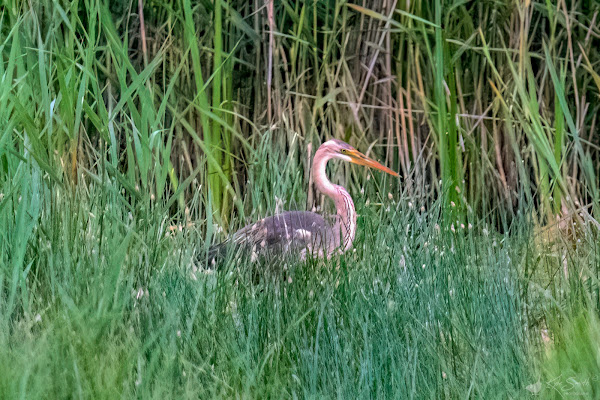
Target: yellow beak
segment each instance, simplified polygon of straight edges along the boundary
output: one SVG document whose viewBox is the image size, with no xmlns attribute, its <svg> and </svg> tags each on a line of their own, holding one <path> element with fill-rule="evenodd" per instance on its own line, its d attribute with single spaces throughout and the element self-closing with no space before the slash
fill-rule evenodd
<svg viewBox="0 0 600 400">
<path fill-rule="evenodd" d="M 347 150 L 346 153 L 351 159 L 351 162 L 357 164 L 366 166 L 378 169 L 389 174 L 397 177 L 399 174 L 376 161 L 370 158 L 356 150 Z"/>
</svg>

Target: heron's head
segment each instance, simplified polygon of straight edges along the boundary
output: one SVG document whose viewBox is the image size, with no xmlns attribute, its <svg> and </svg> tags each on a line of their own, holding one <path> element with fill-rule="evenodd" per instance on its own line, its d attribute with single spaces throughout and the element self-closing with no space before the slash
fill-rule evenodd
<svg viewBox="0 0 600 400">
<path fill-rule="evenodd" d="M 324 151 L 330 157 L 340 159 L 345 161 L 378 169 L 394 176 L 400 176 L 396 172 L 384 166 L 378 162 L 366 156 L 348 144 L 338 139 L 332 139 L 322 144 L 318 151 Z"/>
</svg>

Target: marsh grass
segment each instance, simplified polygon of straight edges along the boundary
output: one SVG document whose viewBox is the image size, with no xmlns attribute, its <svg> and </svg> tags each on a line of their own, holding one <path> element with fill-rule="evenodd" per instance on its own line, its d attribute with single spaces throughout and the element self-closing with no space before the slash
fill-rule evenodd
<svg viewBox="0 0 600 400">
<path fill-rule="evenodd" d="M 329 261 L 290 262 L 286 277 L 265 265 L 257 281 L 249 264 L 231 262 L 216 273 L 198 270 L 192 265 L 195 243 L 203 241 L 192 228 L 167 234 L 169 222 L 143 210 L 126 211 L 102 200 L 113 195 L 111 190 L 89 187 L 90 192 L 68 195 L 60 190 L 41 196 L 38 224 L 31 232 L 25 258 L 35 261 L 25 276 L 18 276 L 15 301 L 2 297 L 2 397 L 67 397 L 80 392 L 84 397 L 142 396 L 261 397 L 329 397 L 428 397 L 433 395 L 502 397 L 523 395 L 524 385 L 535 381 L 536 364 L 529 354 L 539 335 L 529 333 L 525 321 L 522 267 L 529 239 L 524 232 L 505 237 L 484 236 L 478 228 L 438 231 L 440 204 L 425 212 L 409 208 L 404 200 L 388 200 L 379 206 L 359 204 L 359 232 L 354 251 Z M 375 195 L 374 188 L 367 188 L 367 195 Z M 22 196 L 20 205 L 33 199 Z M 20 202 L 11 199 L 10 210 Z"/>
<path fill-rule="evenodd" d="M 422 210 L 414 199 L 384 196 L 380 202 L 357 201 L 359 231 L 353 251 L 328 261 L 281 261 L 288 264 L 285 273 L 264 261 L 254 265 L 230 257 L 218 272 L 203 271 L 203 265 L 191 263 L 204 237 L 194 225 L 171 231 L 172 222 L 156 203 L 153 209 L 128 208 L 117 183 L 79 185 L 77 190 L 63 189 L 34 191 L 33 173 L 21 178 L 19 196 L 9 194 L 2 218 L 3 255 L 14 262 L 21 253 L 24 267 L 9 275 L 15 264 L 4 263 L 0 368 L 2 397 L 189 397 L 427 397 L 528 397 L 533 383 L 544 382 L 540 390 L 552 393 L 557 377 L 586 379 L 597 368 L 591 355 L 579 363 L 594 342 L 590 332 L 582 341 L 570 332 L 580 326 L 579 306 L 597 304 L 597 244 L 591 239 L 569 250 L 569 243 L 555 242 L 553 248 L 568 259 L 569 279 L 562 278 L 564 260 L 540 247 L 526 219 L 501 236 L 482 223 L 444 228 L 442 201 Z M 286 159 L 272 160 L 279 168 L 256 167 L 253 177 L 258 182 L 284 177 Z M 379 199 L 375 180 L 368 181 L 363 198 Z M 549 351 L 542 337 L 543 328 L 559 347 Z M 565 376 L 564 359 L 570 360 L 574 374 Z M 546 350 L 552 362 L 546 366 Z M 17 246 L 25 239 L 28 247 Z"/>
<path fill-rule="evenodd" d="M 539 394 L 564 397 L 566 383 L 589 382 L 583 394 L 597 397 L 598 271 L 597 203 L 598 141 L 598 9 L 595 3 L 535 2 L 385 2 L 246 2 L 148 2 L 56 1 L 25 2 L 10 0 L 0 6 L 0 398 L 174 398 L 375 398 L 519 398 Z M 240 226 L 284 208 L 332 210 L 310 187 L 309 162 L 318 144 L 333 136 L 345 140 L 403 173 L 401 182 L 348 165 L 332 165 L 329 172 L 335 183 L 343 183 L 355 198 L 359 217 L 354 251 L 327 261 L 282 260 L 285 270 L 263 260 L 254 265 L 231 255 L 218 272 L 207 272 L 196 256 Z"/>
</svg>

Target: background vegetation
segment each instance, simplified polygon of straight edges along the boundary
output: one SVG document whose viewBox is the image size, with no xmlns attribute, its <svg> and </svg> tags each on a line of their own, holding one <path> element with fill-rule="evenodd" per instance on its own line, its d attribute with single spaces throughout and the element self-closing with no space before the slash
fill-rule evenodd
<svg viewBox="0 0 600 400">
<path fill-rule="evenodd" d="M 3 397 L 174 397 L 455 397 L 598 396 L 600 371 L 597 344 L 599 332 L 598 182 L 600 141 L 596 116 L 600 107 L 600 5 L 594 1 L 263 1 L 4 1 L 0 7 L 0 391 Z M 288 272 L 255 273 L 248 264 L 228 260 L 222 272 L 209 274 L 193 262 L 195 255 L 243 223 L 285 208 L 329 209 L 310 184 L 310 159 L 319 144 L 332 137 L 343 139 L 403 174 L 400 182 L 345 165 L 333 165 L 330 176 L 350 189 L 360 214 L 356 251 L 329 262 L 287 263 Z"/>
</svg>

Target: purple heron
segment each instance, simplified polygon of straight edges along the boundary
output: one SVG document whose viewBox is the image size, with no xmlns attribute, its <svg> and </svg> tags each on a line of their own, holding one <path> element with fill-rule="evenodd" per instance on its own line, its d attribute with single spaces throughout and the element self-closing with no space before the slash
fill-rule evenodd
<svg viewBox="0 0 600 400">
<path fill-rule="evenodd" d="M 211 247 L 209 251 L 209 259 L 214 265 L 216 256 L 229 244 L 251 251 L 252 261 L 266 253 L 283 254 L 298 252 L 303 260 L 309 253 L 314 257 L 329 257 L 335 253 L 342 253 L 351 248 L 355 236 L 357 216 L 352 198 L 344 187 L 332 183 L 326 175 L 326 163 L 333 158 L 378 169 L 394 176 L 399 176 L 397 173 L 361 153 L 348 144 L 340 140 L 334 139 L 322 144 L 315 154 L 311 171 L 317 189 L 334 201 L 337 212 L 335 216 L 324 217 L 316 213 L 305 211 L 287 211 L 261 220 L 246 226 L 234 233 L 231 238 L 224 242 Z"/>
</svg>

